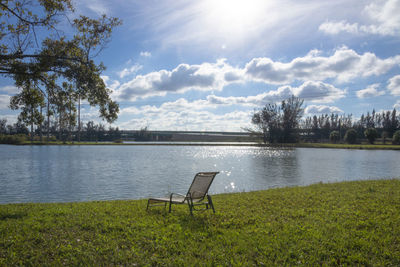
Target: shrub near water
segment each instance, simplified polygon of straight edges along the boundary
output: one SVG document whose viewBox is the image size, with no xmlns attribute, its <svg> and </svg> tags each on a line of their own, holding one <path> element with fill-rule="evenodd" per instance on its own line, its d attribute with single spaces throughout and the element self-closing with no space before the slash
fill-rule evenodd
<svg viewBox="0 0 400 267">
<path fill-rule="evenodd" d="M 196 212 L 194 218 L 190 216 L 187 206 L 174 206 L 171 215 L 162 207 L 156 207 L 146 212 L 146 200 L 51 204 L 24 204 L 0 205 L 0 266 L 82 265 L 111 266 L 197 266 L 201 265 L 240 266 L 302 265 L 309 266 L 331 265 L 364 266 L 400 266 L 400 180 L 382 180 L 331 184 L 319 184 L 306 187 L 297 187 L 254 192 L 217 195 L 213 197 L 217 212 Z"/>
<path fill-rule="evenodd" d="M 400 130 L 399 130 L 397 131 L 393 134 L 393 136 L 392 143 L 398 145 L 400 144 Z"/>
<path fill-rule="evenodd" d="M 365 138 L 366 137 L 371 145 L 372 144 L 373 144 L 375 140 L 378 136 L 378 133 L 376 129 L 374 128 L 369 128 L 364 131 Z"/>
<path fill-rule="evenodd" d="M 330 137 L 329 138 L 331 142 L 336 144 L 336 142 L 340 139 L 340 135 L 338 131 L 333 131 L 330 133 Z"/>
<path fill-rule="evenodd" d="M 0 144 L 22 144 L 27 141 L 27 136 L 22 134 L 18 134 L 16 135 L 0 135 Z"/>
<path fill-rule="evenodd" d="M 348 129 L 350 130 L 347 130 L 345 136 L 344 135 L 344 140 L 349 144 L 355 144 L 357 139 L 357 134 L 356 130 L 352 129 Z"/>
</svg>

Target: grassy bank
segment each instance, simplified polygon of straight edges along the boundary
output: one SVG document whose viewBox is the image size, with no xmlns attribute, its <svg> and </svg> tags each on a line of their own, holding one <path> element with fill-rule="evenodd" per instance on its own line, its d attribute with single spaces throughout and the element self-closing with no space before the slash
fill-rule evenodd
<svg viewBox="0 0 400 267">
<path fill-rule="evenodd" d="M 295 144 L 285 144 L 282 146 L 289 147 L 294 147 L 315 148 L 326 148 L 345 149 L 357 149 L 378 150 L 400 150 L 400 145 L 385 144 L 343 144 L 321 143 L 297 143 Z"/>
<path fill-rule="evenodd" d="M 108 265 L 130 265 L 134 266 L 153 265 L 173 266 L 196 265 L 351 265 L 400 266 L 400 180 L 384 180 L 379 181 L 348 182 L 335 184 L 319 184 L 306 187 L 287 188 L 247 193 L 225 194 L 213 196 L 217 212 L 199 212 L 190 218 L 187 206 L 177 206 L 170 215 L 163 208 L 155 207 L 149 212 L 145 212 L 146 200 L 51 204 L 22 204 L 0 205 L 0 265 Z"/>
</svg>

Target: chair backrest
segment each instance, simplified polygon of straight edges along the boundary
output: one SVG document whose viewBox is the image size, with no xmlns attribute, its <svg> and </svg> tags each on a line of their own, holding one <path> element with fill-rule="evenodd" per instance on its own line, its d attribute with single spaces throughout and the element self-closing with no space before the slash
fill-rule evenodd
<svg viewBox="0 0 400 267">
<path fill-rule="evenodd" d="M 193 199 L 200 199 L 205 197 L 214 179 L 214 177 L 220 172 L 201 172 L 196 174 L 190 187 L 188 191 L 187 196 L 189 196 Z"/>
</svg>

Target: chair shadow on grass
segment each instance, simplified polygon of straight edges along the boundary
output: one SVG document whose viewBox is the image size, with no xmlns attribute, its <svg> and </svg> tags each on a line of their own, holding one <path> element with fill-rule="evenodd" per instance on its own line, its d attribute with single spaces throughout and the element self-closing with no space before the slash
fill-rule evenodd
<svg viewBox="0 0 400 267">
<path fill-rule="evenodd" d="M 180 224 L 182 228 L 189 229 L 195 232 L 201 231 L 202 232 L 208 232 L 212 220 L 219 220 L 221 216 L 218 211 L 215 213 L 209 211 L 211 210 L 202 210 L 194 212 L 192 217 L 186 206 L 174 206 L 173 212 L 169 213 L 168 211 L 168 207 L 165 208 L 163 207 L 156 208 L 148 211 L 148 214 L 156 216 L 155 218 L 161 216 L 164 218 L 173 217 L 177 220 L 174 222 Z"/>
</svg>

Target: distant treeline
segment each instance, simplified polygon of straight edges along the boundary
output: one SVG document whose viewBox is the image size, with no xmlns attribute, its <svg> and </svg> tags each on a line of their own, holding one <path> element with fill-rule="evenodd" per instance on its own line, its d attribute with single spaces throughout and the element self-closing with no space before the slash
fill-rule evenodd
<svg viewBox="0 0 400 267">
<path fill-rule="evenodd" d="M 365 114 L 362 114 L 359 120 L 353 120 L 352 115 L 324 114 L 325 115 L 307 117 L 301 121 L 299 130 L 303 139 L 314 141 L 326 140 L 329 139 L 332 132 L 337 131 L 340 136 L 340 140 L 344 138 L 345 133 L 350 129 L 355 129 L 358 138 L 366 138 L 365 133 L 366 130 L 372 128 L 376 130 L 378 137 L 382 137 L 384 139 L 392 138 L 394 133 L 400 128 L 400 116 L 397 115 L 396 108 L 391 111 L 383 111 L 378 113 L 374 110 Z"/>
<path fill-rule="evenodd" d="M 295 116 L 277 116 L 274 121 L 269 118 L 268 124 L 261 121 L 261 129 L 267 129 L 264 133 L 264 141 L 281 143 L 288 142 L 324 142 L 329 141 L 338 142 L 345 141 L 346 133 L 351 129 L 355 139 L 367 139 L 372 142 L 377 138 L 382 138 L 383 142 L 393 139 L 393 135 L 400 129 L 400 116 L 397 115 L 396 108 L 391 111 L 375 112 L 375 110 L 362 115 L 359 120 L 354 120 L 352 115 L 327 114 L 311 116 L 300 119 L 297 124 L 289 121 Z M 107 127 L 102 124 L 96 124 L 92 121 L 85 123 L 81 123 L 80 132 L 76 126 L 70 130 L 60 126 L 57 120 L 51 121 L 48 128 L 45 123 L 40 127 L 36 127 L 31 135 L 27 125 L 20 121 L 13 124 L 7 124 L 7 119 L 0 119 L 0 135 L 4 136 L 0 139 L 0 143 L 18 143 L 28 139 L 27 137 L 31 136 L 33 140 L 42 142 L 51 141 L 83 141 L 100 142 L 105 141 L 118 142 L 125 137 L 118 127 Z M 141 141 L 149 141 L 155 139 L 146 127 L 129 135 L 130 140 Z M 262 120 L 265 116 L 270 114 L 273 109 L 260 111 L 258 120 Z M 159 140 L 168 141 L 172 136 L 165 136 Z M 281 139 L 288 132 L 286 139 Z M 16 136 L 13 138 L 8 136 Z"/>
<path fill-rule="evenodd" d="M 354 120 L 351 114 L 349 115 L 328 114 L 303 117 L 304 109 L 303 105 L 304 100 L 294 96 L 282 101 L 281 104 L 273 103 L 266 104 L 264 107 L 254 112 L 251 123 L 256 126 L 257 130 L 249 130 L 261 136 L 264 143 L 293 143 L 301 141 L 304 142 L 325 142 L 330 140 L 334 143 L 344 141 L 348 143 L 355 143 L 365 138 L 372 144 L 377 138 L 381 137 L 384 144 L 390 137 L 395 144 L 400 143 L 400 119 L 395 109 L 378 113 L 374 110 L 362 115 L 359 120 Z"/>
<path fill-rule="evenodd" d="M 81 124 L 81 130 L 79 134 L 77 128 L 71 130 L 60 128 L 57 121 L 52 121 L 49 128 L 44 125 L 35 129 L 33 133 L 33 141 L 39 141 L 46 142 L 47 140 L 52 141 L 79 141 L 90 141 L 94 142 L 111 141 L 120 141 L 122 134 L 118 127 L 110 127 L 106 128 L 106 126 L 102 124 L 97 124 L 92 121 Z M 20 121 L 13 124 L 8 124 L 6 119 L 0 119 L 0 143 L 21 143 L 22 141 L 26 141 L 31 134 L 26 124 Z M 133 139 L 139 141 L 145 141 L 150 140 L 151 137 L 146 128 L 144 128 L 132 135 Z"/>
</svg>

